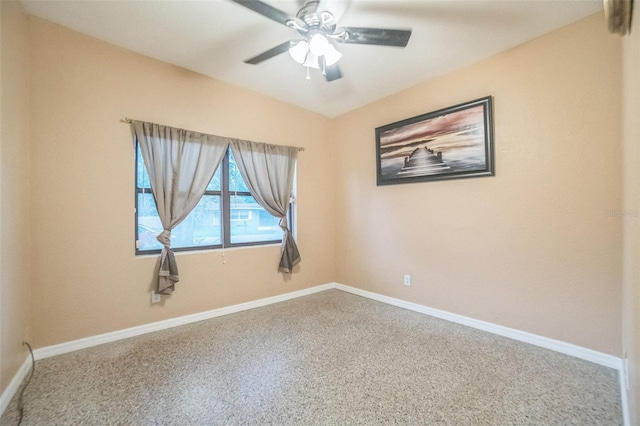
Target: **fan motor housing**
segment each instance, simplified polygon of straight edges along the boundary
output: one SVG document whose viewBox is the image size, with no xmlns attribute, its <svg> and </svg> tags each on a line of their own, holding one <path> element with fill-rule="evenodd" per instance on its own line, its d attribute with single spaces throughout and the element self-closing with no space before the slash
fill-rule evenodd
<svg viewBox="0 0 640 426">
<path fill-rule="evenodd" d="M 300 9 L 296 15 L 296 17 L 304 22 L 308 28 L 308 30 L 313 29 L 320 29 L 327 34 L 332 34 L 336 27 L 335 21 L 333 16 L 334 15 L 327 11 L 317 13 L 317 9 L 319 4 L 319 0 L 313 0 L 308 2 Z M 300 30 L 301 33 L 304 33 Z"/>
</svg>

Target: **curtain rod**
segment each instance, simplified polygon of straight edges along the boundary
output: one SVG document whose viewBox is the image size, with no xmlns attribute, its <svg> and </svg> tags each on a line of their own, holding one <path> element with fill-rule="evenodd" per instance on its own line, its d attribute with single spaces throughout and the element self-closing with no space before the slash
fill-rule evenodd
<svg viewBox="0 0 640 426">
<path fill-rule="evenodd" d="M 133 120 L 127 117 L 124 117 L 124 118 L 120 120 L 120 122 L 128 124 L 130 124 L 134 121 L 136 121 L 137 120 Z M 294 147 L 298 149 L 298 151 L 305 151 L 305 148 L 299 147 Z"/>
</svg>

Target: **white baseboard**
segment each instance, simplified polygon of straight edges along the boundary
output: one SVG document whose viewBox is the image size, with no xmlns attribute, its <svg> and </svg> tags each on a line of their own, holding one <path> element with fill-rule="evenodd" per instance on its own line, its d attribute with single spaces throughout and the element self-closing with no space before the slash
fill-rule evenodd
<svg viewBox="0 0 640 426">
<path fill-rule="evenodd" d="M 622 403 L 625 426 L 629 425 L 627 394 L 623 376 L 623 362 L 621 358 L 557 340 L 444 311 L 337 283 L 328 283 L 315 287 L 249 302 L 134 327 L 37 349 L 34 352 L 34 358 L 38 360 L 127 338 L 217 317 L 268 305 L 332 289 L 336 289 L 381 302 L 463 325 L 548 349 L 618 370 L 620 375 Z M 0 398 L 0 416 L 9 403 L 29 371 L 29 359 L 28 357 Z"/>
<path fill-rule="evenodd" d="M 31 366 L 31 357 L 27 355 L 27 357 L 7 387 L 4 391 L 0 396 L 0 417 L 1 417 L 13 398 L 23 382 L 30 370 Z"/>
<path fill-rule="evenodd" d="M 192 323 L 276 303 L 308 295 L 322 291 L 334 288 L 333 284 L 325 284 L 314 287 L 262 299 L 189 315 L 179 317 L 143 325 L 107 333 L 54 345 L 41 348 L 34 350 L 34 358 L 38 360 L 119 340 Z"/>
<path fill-rule="evenodd" d="M 230 314 L 308 295 L 330 289 L 336 289 L 406 309 L 432 316 L 534 345 L 579 358 L 621 371 L 623 362 L 621 358 L 553 339 L 444 311 L 337 283 L 328 283 L 315 287 L 235 305 L 143 325 L 36 349 L 33 354 L 37 360 L 98 345 L 144 334 L 204 320 Z"/>
<path fill-rule="evenodd" d="M 622 362 L 621 358 L 610 355 L 575 345 L 526 332 L 482 321 L 456 314 L 397 299 L 333 282 L 333 288 L 399 307 L 428 315 L 502 336 L 548 349 L 618 370 L 622 369 Z"/>
<path fill-rule="evenodd" d="M 628 396 L 627 385 L 628 375 L 627 365 L 623 364 L 623 365 L 619 372 L 620 389 L 621 399 L 621 405 L 623 416 L 623 426 L 630 426 L 630 415 L 628 401 Z"/>
</svg>

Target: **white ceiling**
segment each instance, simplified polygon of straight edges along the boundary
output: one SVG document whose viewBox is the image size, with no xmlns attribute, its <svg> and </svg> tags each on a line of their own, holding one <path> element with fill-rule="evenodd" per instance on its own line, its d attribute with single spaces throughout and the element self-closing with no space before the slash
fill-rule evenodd
<svg viewBox="0 0 640 426">
<path fill-rule="evenodd" d="M 347 10 L 340 19 L 339 25 L 361 27 L 412 28 L 413 32 L 407 48 L 346 44 L 336 45 L 343 55 L 339 63 L 344 78 L 327 83 L 317 70 L 312 70 L 311 80 L 306 80 L 305 68 L 297 64 L 285 53 L 256 65 L 247 65 L 243 61 L 285 41 L 299 38 L 296 31 L 266 18 L 229 0 L 199 1 L 41 1 L 23 0 L 27 12 L 113 44 L 240 86 L 330 117 L 336 116 L 455 69 L 487 57 L 602 10 L 602 0 L 501 0 L 497 1 L 421 0 L 352 0 Z M 264 0 L 269 4 L 293 16 L 302 5 L 298 0 Z"/>
</svg>

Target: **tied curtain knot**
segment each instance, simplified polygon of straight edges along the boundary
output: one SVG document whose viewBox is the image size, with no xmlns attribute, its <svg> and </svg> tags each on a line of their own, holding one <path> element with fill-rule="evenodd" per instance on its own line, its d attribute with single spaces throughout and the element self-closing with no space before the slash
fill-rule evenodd
<svg viewBox="0 0 640 426">
<path fill-rule="evenodd" d="M 165 229 L 157 236 L 157 240 L 167 248 L 169 248 L 171 243 L 171 230 L 169 229 Z"/>
</svg>

